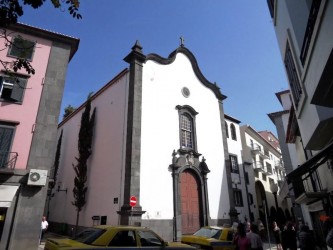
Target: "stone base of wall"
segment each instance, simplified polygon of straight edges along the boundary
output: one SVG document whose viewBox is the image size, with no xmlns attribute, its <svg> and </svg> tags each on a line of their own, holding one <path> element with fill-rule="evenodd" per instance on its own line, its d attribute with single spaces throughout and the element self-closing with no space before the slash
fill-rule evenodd
<svg viewBox="0 0 333 250">
<path fill-rule="evenodd" d="M 75 225 L 71 225 L 71 224 L 55 222 L 49 221 L 49 230 L 50 232 L 66 236 L 70 237 L 74 237 L 75 231 Z M 78 226 L 78 230 L 77 231 L 78 233 L 86 229 L 87 227 Z"/>
<path fill-rule="evenodd" d="M 223 225 L 227 225 L 232 226 L 231 223 L 230 219 L 211 219 L 210 224 L 211 222 L 211 226 L 218 226 L 222 227 Z"/>
</svg>

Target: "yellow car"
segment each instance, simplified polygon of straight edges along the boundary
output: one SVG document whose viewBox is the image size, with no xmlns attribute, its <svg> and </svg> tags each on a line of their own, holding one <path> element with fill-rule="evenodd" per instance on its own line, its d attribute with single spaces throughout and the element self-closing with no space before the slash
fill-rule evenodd
<svg viewBox="0 0 333 250">
<path fill-rule="evenodd" d="M 124 226 L 108 226 L 104 225 L 87 229 L 80 233 L 73 239 L 66 238 L 60 239 L 52 238 L 48 238 L 45 245 L 45 250 L 72 250 L 91 249 L 89 250 L 101 249 L 132 248 L 141 248 L 167 249 L 195 250 L 195 248 L 179 242 L 166 242 L 150 229 L 144 227 Z"/>
<path fill-rule="evenodd" d="M 234 250 L 235 246 L 231 243 L 234 235 L 235 230 L 230 227 L 224 227 L 211 226 L 207 227 L 203 227 L 196 232 L 192 235 L 183 235 L 180 242 L 196 247 L 197 249 L 214 250 Z"/>
</svg>

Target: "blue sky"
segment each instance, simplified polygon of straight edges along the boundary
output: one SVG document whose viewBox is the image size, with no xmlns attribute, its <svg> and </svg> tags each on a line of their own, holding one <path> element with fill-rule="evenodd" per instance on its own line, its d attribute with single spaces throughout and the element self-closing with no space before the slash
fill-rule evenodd
<svg viewBox="0 0 333 250">
<path fill-rule="evenodd" d="M 130 51 L 136 40 L 139 40 L 145 54 L 154 53 L 166 57 L 179 46 L 181 35 L 185 40 L 185 45 L 195 56 L 202 72 L 209 81 L 218 83 L 222 93 L 228 97 L 224 102 L 225 113 L 238 119 L 243 124 L 248 124 L 258 131 L 269 130 L 276 134 L 275 127 L 266 114 L 278 111 L 282 109 L 274 93 L 287 89 L 287 82 L 273 26 L 265 0 L 157 0 L 81 0 L 80 13 L 84 19 L 78 20 L 73 18 L 65 11 L 54 9 L 49 3 L 37 10 L 25 7 L 24 16 L 19 19 L 20 22 L 79 38 L 80 42 L 79 50 L 70 62 L 66 79 L 66 85 L 61 110 L 61 116 L 65 107 L 69 105 L 76 107 L 86 100 L 89 92 L 95 92 L 103 86 L 119 72 L 129 65 L 122 60 Z"/>
</svg>

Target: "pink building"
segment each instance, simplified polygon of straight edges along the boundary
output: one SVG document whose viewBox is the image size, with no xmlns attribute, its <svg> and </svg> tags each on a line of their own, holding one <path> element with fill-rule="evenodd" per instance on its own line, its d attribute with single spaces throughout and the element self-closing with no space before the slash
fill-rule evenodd
<svg viewBox="0 0 333 250">
<path fill-rule="evenodd" d="M 1 60 L 11 62 L 17 58 L 23 57 L 29 60 L 36 73 L 32 75 L 23 70 L 17 72 L 4 70 L 4 66 L 0 66 L 0 239 L 0 249 L 36 249 L 39 241 L 40 223 L 43 214 L 49 175 L 54 161 L 57 139 L 57 125 L 68 63 L 78 49 L 79 40 L 74 38 L 22 24 L 16 24 L 7 29 L 0 30 L 2 34 L 6 33 L 11 43 L 9 47 L 5 47 L 5 39 L 1 38 L 3 42 L 0 53 Z M 22 47 L 27 48 L 22 51 Z"/>
</svg>

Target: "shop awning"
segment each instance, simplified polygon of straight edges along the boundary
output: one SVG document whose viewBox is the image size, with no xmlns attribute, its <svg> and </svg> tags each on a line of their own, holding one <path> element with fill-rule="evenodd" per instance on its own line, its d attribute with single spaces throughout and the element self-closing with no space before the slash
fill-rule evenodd
<svg viewBox="0 0 333 250">
<path fill-rule="evenodd" d="M 17 191 L 19 186 L 5 185 L 0 185 L 0 207 L 10 207 L 14 197 Z"/>
</svg>

